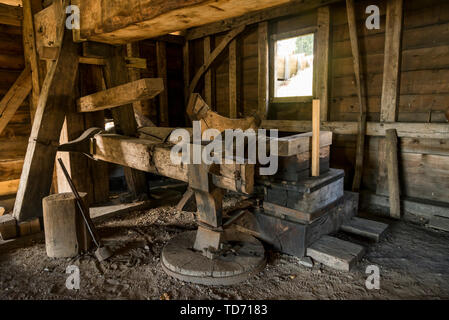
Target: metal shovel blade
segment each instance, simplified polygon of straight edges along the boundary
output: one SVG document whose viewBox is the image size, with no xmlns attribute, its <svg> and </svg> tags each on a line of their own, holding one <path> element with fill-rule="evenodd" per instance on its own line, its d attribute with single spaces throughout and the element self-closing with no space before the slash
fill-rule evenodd
<svg viewBox="0 0 449 320">
<path fill-rule="evenodd" d="M 106 260 L 111 257 L 112 257 L 113 253 L 110 249 L 105 246 L 104 246 L 97 248 L 97 250 L 95 251 L 95 255 L 99 262 L 105 261 Z"/>
</svg>

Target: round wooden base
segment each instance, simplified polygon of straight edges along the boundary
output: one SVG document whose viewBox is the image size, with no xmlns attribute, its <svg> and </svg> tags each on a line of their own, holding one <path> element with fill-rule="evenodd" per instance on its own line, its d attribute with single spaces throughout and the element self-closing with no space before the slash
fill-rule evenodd
<svg viewBox="0 0 449 320">
<path fill-rule="evenodd" d="M 248 279 L 258 273 L 265 267 L 266 263 L 265 253 L 263 245 L 254 237 L 242 233 L 231 231 L 227 231 L 224 236 L 224 246 L 226 249 L 217 257 L 213 259 L 209 259 L 200 252 L 193 249 L 196 234 L 196 230 L 180 234 L 171 240 L 164 248 L 161 255 L 161 259 L 163 270 L 169 275 L 182 281 L 208 285 L 231 285 L 239 283 Z"/>
</svg>

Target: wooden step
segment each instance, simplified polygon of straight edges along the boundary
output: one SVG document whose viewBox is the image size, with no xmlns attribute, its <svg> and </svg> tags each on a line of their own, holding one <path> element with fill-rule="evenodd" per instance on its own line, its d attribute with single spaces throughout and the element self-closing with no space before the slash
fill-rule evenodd
<svg viewBox="0 0 449 320">
<path fill-rule="evenodd" d="M 308 247 L 307 251 L 307 255 L 316 261 L 340 271 L 349 271 L 363 255 L 365 251 L 365 248 L 359 245 L 326 235 L 325 235 Z"/>
<path fill-rule="evenodd" d="M 100 110 L 108 109 L 133 103 L 139 101 L 153 98 L 164 90 L 164 86 L 163 79 L 159 78 L 145 78 L 95 93 L 91 95 L 80 98 L 77 102 L 78 110 L 80 112 L 92 112 Z"/>
<path fill-rule="evenodd" d="M 444 231 L 449 231 L 449 218 L 435 215 L 431 217 L 427 226 L 431 227 L 432 228 Z"/>
<path fill-rule="evenodd" d="M 385 232 L 389 225 L 379 222 L 355 217 L 350 220 L 341 226 L 341 230 L 348 233 L 368 238 L 377 242 L 379 241 L 381 236 Z"/>
</svg>

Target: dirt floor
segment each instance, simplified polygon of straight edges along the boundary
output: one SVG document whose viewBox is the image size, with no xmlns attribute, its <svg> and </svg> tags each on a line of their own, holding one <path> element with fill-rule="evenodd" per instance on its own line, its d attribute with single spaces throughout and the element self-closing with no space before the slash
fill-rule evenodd
<svg viewBox="0 0 449 320">
<path fill-rule="evenodd" d="M 194 229 L 194 213 L 177 211 L 168 206 L 129 214 L 124 218 L 118 218 L 99 224 L 99 231 L 109 244 L 119 251 L 110 261 L 99 264 L 91 253 L 74 259 L 53 259 L 46 257 L 44 241 L 28 247 L 0 254 L 0 299 L 278 299 L 432 299 L 449 298 L 449 234 L 432 230 L 415 224 L 386 220 L 391 225 L 385 237 L 378 243 L 371 243 L 350 239 L 367 247 L 367 253 L 361 262 L 349 273 L 335 271 L 318 264 L 310 269 L 299 264 L 297 258 L 277 253 L 267 248 L 268 264 L 264 271 L 250 280 L 230 287 L 212 287 L 185 283 L 167 276 L 162 270 L 160 263 L 160 254 L 164 244 L 179 232 Z M 380 269 L 380 290 L 368 290 L 365 285 L 366 277 L 365 270 L 368 265 L 377 265 Z M 68 290 L 65 285 L 67 277 L 66 268 L 70 265 L 79 266 L 81 283 L 79 291 Z M 346 234 L 337 237 L 348 238 Z"/>
</svg>

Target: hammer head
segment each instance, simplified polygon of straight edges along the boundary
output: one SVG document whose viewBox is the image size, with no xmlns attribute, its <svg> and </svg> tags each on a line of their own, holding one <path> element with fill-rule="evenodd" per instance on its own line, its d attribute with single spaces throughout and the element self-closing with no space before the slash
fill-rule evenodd
<svg viewBox="0 0 449 320">
<path fill-rule="evenodd" d="M 97 248 L 96 252 L 95 250 L 95 255 L 99 262 L 101 262 L 106 260 L 113 256 L 113 252 L 108 248 L 104 246 Z"/>
</svg>

